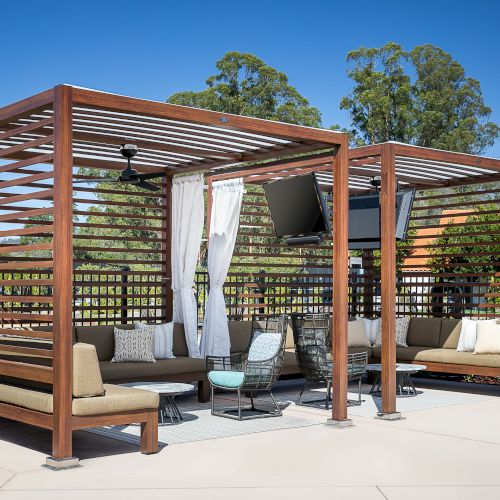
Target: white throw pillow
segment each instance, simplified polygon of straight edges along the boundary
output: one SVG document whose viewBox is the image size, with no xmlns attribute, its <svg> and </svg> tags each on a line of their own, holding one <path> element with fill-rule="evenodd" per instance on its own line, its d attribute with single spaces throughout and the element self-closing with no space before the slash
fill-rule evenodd
<svg viewBox="0 0 500 500">
<path fill-rule="evenodd" d="M 371 347 L 370 342 L 366 333 L 365 322 L 361 319 L 356 319 L 348 322 L 348 347 Z"/>
<path fill-rule="evenodd" d="M 372 320 L 370 319 L 364 318 L 365 326 L 366 333 L 370 343 L 373 346 L 375 342 L 377 335 L 379 327 L 379 324 L 381 320 L 382 319 L 378 318 Z"/>
<path fill-rule="evenodd" d="M 410 321 L 410 316 L 396 318 L 395 326 L 396 330 L 396 346 L 401 347 L 408 347 L 407 342 L 407 335 L 409 327 Z M 378 324 L 378 329 L 376 338 L 374 343 L 374 347 L 380 347 L 382 344 L 382 320 Z"/>
<path fill-rule="evenodd" d="M 142 323 L 134 323 L 136 329 L 146 326 L 150 326 L 154 327 L 153 347 L 153 351 L 155 359 L 170 359 L 175 358 L 173 351 L 173 338 L 174 322 L 168 322 L 170 323 L 151 325 L 146 325 Z"/>
<path fill-rule="evenodd" d="M 114 356 L 111 361 L 112 363 L 127 362 L 156 362 L 153 353 L 153 348 L 154 326 L 144 326 L 140 328 L 132 330 L 122 330 L 114 327 L 114 333 L 115 345 Z"/>
<path fill-rule="evenodd" d="M 457 347 L 457 351 L 462 352 L 474 352 L 477 336 L 477 329 L 479 320 L 467 318 L 463 317 L 461 323 L 461 329 L 458 343 Z M 482 320 L 481 322 L 493 324 L 497 322 L 494 318 L 493 320 Z"/>
<path fill-rule="evenodd" d="M 491 321 L 486 321 L 478 321 L 477 326 L 477 337 L 473 354 L 500 354 L 500 325 L 495 320 Z"/>
</svg>

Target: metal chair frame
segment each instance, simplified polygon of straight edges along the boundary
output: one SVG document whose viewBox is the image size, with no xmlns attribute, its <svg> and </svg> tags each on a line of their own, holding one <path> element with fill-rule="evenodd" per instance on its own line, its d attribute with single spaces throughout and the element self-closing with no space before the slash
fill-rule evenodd
<svg viewBox="0 0 500 500">
<path fill-rule="evenodd" d="M 252 330 L 249 345 L 244 353 L 233 355 L 227 357 L 207 356 L 206 360 L 207 374 L 213 370 L 244 371 L 244 380 L 239 388 L 227 388 L 210 382 L 211 386 L 211 411 L 212 415 L 239 420 L 245 420 L 276 416 L 281 416 L 282 412 L 273 395 L 272 388 L 278 379 L 283 365 L 286 336 L 287 316 L 283 315 L 265 316 L 265 317 L 254 315 L 252 319 Z M 274 356 L 266 360 L 248 361 L 248 353 L 257 331 L 273 332 L 281 336 L 279 348 Z M 236 414 L 232 414 L 230 410 L 215 410 L 215 388 L 231 392 L 237 392 L 237 405 Z M 254 394 L 258 392 L 268 392 L 274 407 L 272 411 L 263 410 L 255 407 Z M 242 407 L 241 394 L 250 393 L 251 407 Z M 259 413 L 258 415 L 243 416 L 244 409 Z"/>
<path fill-rule="evenodd" d="M 331 351 L 330 314 L 305 314 L 297 313 L 292 315 L 292 323 L 297 361 L 298 365 L 305 380 L 296 402 L 297 405 L 305 406 L 324 401 L 326 410 L 330 408 L 329 403 L 331 399 L 332 363 L 328 355 Z M 362 378 L 365 373 L 368 360 L 367 353 L 348 354 L 348 383 L 358 381 L 358 401 L 348 401 L 352 405 L 361 405 L 361 390 Z M 326 384 L 327 389 L 325 398 L 310 400 L 302 403 L 302 397 L 306 388 L 309 384 Z"/>
</svg>

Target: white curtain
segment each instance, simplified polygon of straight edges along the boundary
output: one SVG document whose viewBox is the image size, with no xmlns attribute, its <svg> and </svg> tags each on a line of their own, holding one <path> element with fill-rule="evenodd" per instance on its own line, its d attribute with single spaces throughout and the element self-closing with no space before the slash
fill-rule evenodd
<svg viewBox="0 0 500 500">
<path fill-rule="evenodd" d="M 202 174 L 174 177 L 172 188 L 172 287 L 174 294 L 173 321 L 179 323 L 184 323 L 186 341 L 190 357 L 200 357 L 197 331 L 198 327 L 197 320 L 197 305 L 193 290 L 195 272 L 199 253 L 204 223 L 204 196 L 203 191 L 204 181 Z"/>
<path fill-rule="evenodd" d="M 225 302 L 222 288 L 228 272 L 235 244 L 237 234 L 244 187 L 242 178 L 231 180 L 214 182 L 212 193 L 212 205 L 208 251 L 208 269 L 210 281 L 210 290 L 206 306 L 201 343 L 201 352 L 202 356 L 212 355 L 217 356 L 228 356 L 230 352 L 230 343 Z"/>
</svg>

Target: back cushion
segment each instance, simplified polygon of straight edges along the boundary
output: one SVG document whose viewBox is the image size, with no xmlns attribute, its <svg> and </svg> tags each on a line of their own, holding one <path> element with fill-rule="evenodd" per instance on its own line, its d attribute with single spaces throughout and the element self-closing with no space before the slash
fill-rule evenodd
<svg viewBox="0 0 500 500">
<path fill-rule="evenodd" d="M 252 321 L 229 321 L 228 323 L 231 349 L 231 353 L 243 352 L 246 351 L 249 345 L 251 335 Z"/>
<path fill-rule="evenodd" d="M 76 343 L 73 347 L 73 397 L 91 397 L 104 395 L 104 388 L 97 356 L 95 346 L 90 344 Z"/>
<path fill-rule="evenodd" d="M 439 347 L 449 349 L 457 349 L 459 339 L 461 330 L 461 320 L 457 319 L 442 319 L 441 326 L 440 338 Z"/>
<path fill-rule="evenodd" d="M 189 353 L 185 337 L 184 327 L 183 324 L 174 323 L 173 336 L 173 352 L 174 356 L 188 356 Z"/>
<path fill-rule="evenodd" d="M 76 331 L 77 341 L 86 344 L 91 344 L 95 346 L 99 362 L 100 361 L 108 361 L 112 359 L 114 355 L 114 327 L 125 330 L 134 329 L 134 324 L 128 324 L 126 325 L 104 325 L 82 326 L 77 326 Z"/>
<path fill-rule="evenodd" d="M 408 346 L 435 347 L 439 347 L 441 324 L 441 318 L 418 318 L 412 317 L 410 323 L 407 338 L 407 342 Z"/>
</svg>

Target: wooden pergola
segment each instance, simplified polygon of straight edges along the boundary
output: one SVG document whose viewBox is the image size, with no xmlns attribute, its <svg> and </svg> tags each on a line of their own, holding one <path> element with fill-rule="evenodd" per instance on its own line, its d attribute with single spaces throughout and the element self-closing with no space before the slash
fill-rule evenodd
<svg viewBox="0 0 500 500">
<path fill-rule="evenodd" d="M 158 319 L 170 319 L 172 311 L 170 248 L 171 179 L 174 174 L 203 170 L 212 172 L 237 164 L 287 157 L 324 150 L 335 158 L 336 219 L 334 229 L 337 236 L 334 263 L 337 302 L 334 315 L 337 394 L 345 394 L 342 374 L 346 372 L 347 298 L 347 167 L 348 151 L 347 136 L 341 133 L 137 99 L 64 85 L 60 86 L 0 109 L 0 158 L 11 161 L 0 166 L 0 174 L 9 178 L 0 182 L 0 223 L 30 226 L 0 231 L 1 238 L 31 237 L 36 242 L 25 245 L 10 243 L 2 245 L 0 267 L 3 291 L 25 286 L 40 293 L 2 297 L 0 334 L 5 335 L 0 362 L 0 375 L 51 384 L 54 404 L 53 415 L 44 417 L 43 426 L 53 431 L 53 458 L 62 459 L 72 457 L 72 431 L 77 427 L 71 413 L 72 397 L 72 328 L 74 320 L 73 285 L 83 276 L 75 268 L 78 263 L 74 256 L 80 242 L 96 242 L 89 234 L 75 233 L 75 228 L 101 227 L 74 218 L 94 213 L 76 209 L 74 205 L 95 203 L 94 193 L 129 194 L 125 188 L 107 189 L 72 184 L 74 179 L 91 181 L 96 177 L 77 174 L 76 167 L 121 171 L 125 166 L 118 153 L 118 145 L 131 142 L 141 148 L 133 167 L 143 173 L 165 173 L 158 205 L 146 204 L 146 194 L 134 193 L 128 202 L 107 201 L 107 207 L 118 207 L 114 216 L 121 216 L 120 207 L 159 209 L 158 215 L 147 217 L 158 225 L 142 227 L 137 215 L 129 225 L 109 224 L 113 243 L 140 239 L 120 236 L 120 230 L 133 228 L 155 232 L 154 241 L 160 245 L 161 285 L 164 291 L 161 298 L 163 313 Z M 0 403 L 1 416 L 37 425 L 36 412 Z M 50 349 L 8 345 L 8 338 L 43 339 L 51 342 Z M 114 252 L 116 259 L 107 263 L 129 262 L 130 255 L 141 256 L 145 252 L 106 245 L 106 252 Z M 341 420 L 346 418 L 346 404 L 339 402 L 336 415 Z M 28 327 L 48 325 L 43 333 Z M 43 364 L 33 363 L 33 357 L 45 359 Z M 91 253 L 100 247 L 91 246 L 86 249 Z"/>
<path fill-rule="evenodd" d="M 239 170 L 211 175 L 209 179 L 209 200 L 211 187 L 214 181 L 242 177 L 247 184 L 260 185 L 265 182 L 310 172 L 315 172 L 321 186 L 326 190 L 330 190 L 333 182 L 334 236 L 333 243 L 334 269 L 338 263 L 335 256 L 344 255 L 345 243 L 340 239 L 345 236 L 345 216 L 347 205 L 340 201 L 343 213 L 339 222 L 339 197 L 343 196 L 344 191 L 339 192 L 339 182 L 347 183 L 351 194 L 360 194 L 374 190 L 369 180 L 374 176 L 381 176 L 381 263 L 380 268 L 382 335 L 382 406 L 379 417 L 392 420 L 401 417 L 396 408 L 396 338 L 395 331 L 397 286 L 396 273 L 396 254 L 395 213 L 397 188 L 422 190 L 451 188 L 461 186 L 486 184 L 500 182 L 500 160 L 472 155 L 425 148 L 394 142 L 349 149 L 347 175 L 337 172 L 343 160 L 332 161 L 331 155 L 321 153 Z M 348 425 L 346 400 L 345 395 L 347 391 L 344 360 L 347 352 L 346 335 L 338 335 L 334 325 L 333 338 L 333 395 L 332 422 Z M 339 280 L 334 270 L 333 286 L 333 315 L 338 314 L 338 307 L 347 307 L 340 299 L 348 294 L 348 280 Z M 283 251 L 278 257 L 299 258 L 298 254 Z M 249 253 L 239 254 L 237 247 L 235 254 L 258 259 L 258 254 Z M 255 235 L 267 224 L 254 223 Z M 485 191 L 486 194 L 498 193 L 500 185 Z M 500 223 L 500 212 L 497 205 L 496 224 Z M 485 316 L 498 317 L 497 309 Z M 342 313 L 345 318 L 348 314 L 346 308 Z M 370 304 L 370 314 L 373 314 L 373 304 Z M 500 250 L 496 258 L 500 262 Z M 328 252 L 328 246 L 321 247 Z M 439 371 L 447 371 L 445 366 Z M 259 266 L 258 260 L 253 267 Z"/>
<path fill-rule="evenodd" d="M 315 171 L 324 190 L 333 190 L 333 243 L 322 246 L 328 259 L 325 265 L 333 287 L 333 406 L 331 423 L 337 426 L 349 425 L 347 402 L 347 334 L 349 301 L 348 238 L 348 196 L 370 190 L 369 177 L 382 175 L 381 210 L 382 235 L 381 264 L 383 340 L 383 417 L 397 418 L 395 386 L 395 331 L 396 289 L 395 204 L 396 183 L 421 190 L 487 183 L 500 180 L 500 160 L 389 143 L 348 150 L 347 135 L 335 132 L 167 104 L 63 85 L 0 109 L 0 158 L 10 161 L 0 166 L 0 220 L 3 224 L 30 225 L 0 231 L 0 238 L 32 237 L 33 242 L 23 245 L 18 240 L 0 245 L 0 285 L 12 292 L 28 287 L 31 292 L 1 297 L 1 334 L 12 337 L 50 340 L 50 350 L 2 343 L 0 374 L 53 385 L 54 413 L 45 423 L 53 432 L 53 457 L 64 458 L 72 456 L 72 431 L 76 428 L 71 413 L 72 387 L 72 324 L 82 319 L 86 307 L 110 310 L 110 306 L 86 306 L 74 302 L 75 289 L 86 284 L 85 275 L 92 275 L 92 283 L 101 284 L 115 276 L 122 278 L 134 275 L 162 290 L 154 298 L 159 314 L 151 318 L 160 321 L 171 320 L 172 308 L 170 247 L 171 243 L 171 181 L 174 174 L 196 171 L 209 172 L 209 191 L 213 181 L 242 176 L 247 184 L 259 185 L 268 180 Z M 100 170 L 121 171 L 125 166 L 117 147 L 124 143 L 133 143 L 141 149 L 132 166 L 142 173 L 164 173 L 159 194 L 129 192 L 118 184 L 115 189 L 88 184 L 73 184 L 74 179 L 92 181 Z M 90 223 L 84 218 L 97 213 L 79 207 L 99 203 L 107 207 L 106 217 L 129 218 L 129 223 Z M 128 248 L 119 244 L 141 242 L 141 236 L 123 236 L 122 230 L 147 231 L 159 251 L 150 251 L 151 259 L 141 248 Z M 0 416 L 35 424 L 36 418 L 31 411 L 0 404 Z M 103 248 L 112 256 L 103 262 L 113 270 L 80 270 L 79 265 L 93 263 L 92 253 Z M 116 265 L 149 262 L 159 269 L 154 272 L 116 270 Z M 123 300 L 114 310 L 140 307 L 126 304 L 130 294 L 126 290 L 117 296 L 99 296 L 104 299 Z M 128 194 L 127 201 L 96 200 L 95 194 Z M 105 229 L 110 235 L 93 235 L 82 230 Z M 96 169 L 96 175 L 81 174 L 77 167 Z M 30 355 L 47 360 L 45 364 L 30 363 Z M 47 331 L 33 331 L 29 326 L 48 326 Z M 84 259 L 75 256 L 84 249 L 91 256 Z M 131 208 L 140 215 L 125 214 L 123 208 Z M 141 211 L 151 210 L 155 215 L 140 216 Z M 250 228 L 267 229 L 268 222 Z M 268 247 L 281 247 L 276 241 Z"/>
</svg>

